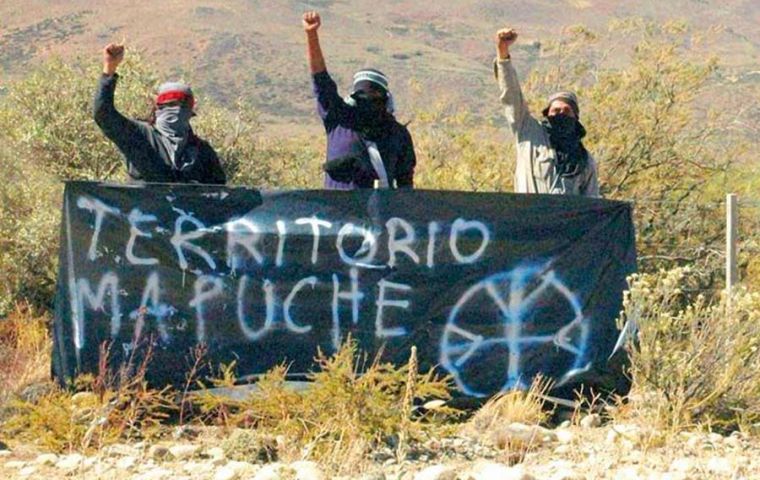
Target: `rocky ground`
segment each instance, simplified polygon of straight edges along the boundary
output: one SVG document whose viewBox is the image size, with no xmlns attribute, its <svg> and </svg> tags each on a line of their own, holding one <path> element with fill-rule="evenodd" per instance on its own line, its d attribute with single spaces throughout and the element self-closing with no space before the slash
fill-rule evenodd
<svg viewBox="0 0 760 480">
<path fill-rule="evenodd" d="M 462 436 L 429 441 L 409 452 L 404 460 L 399 461 L 391 448 L 377 450 L 365 465 L 357 466 L 357 472 L 349 475 L 335 475 L 314 463 L 301 461 L 288 463 L 275 460 L 279 438 L 272 440 L 271 452 L 249 454 L 249 461 L 240 461 L 240 455 L 226 448 L 217 431 L 176 431 L 173 439 L 152 444 L 144 443 L 111 445 L 90 456 L 78 454 L 59 455 L 18 447 L 11 451 L 0 446 L 0 478 L 18 479 L 61 478 L 160 480 L 168 479 L 265 480 L 289 479 L 306 480 L 334 478 L 376 480 L 431 480 L 540 479 L 563 480 L 588 479 L 670 479 L 677 480 L 714 478 L 737 479 L 760 478 L 760 440 L 739 432 L 726 436 L 713 433 L 683 433 L 670 438 L 634 425 L 616 424 L 603 425 L 599 417 L 591 414 L 576 425 L 566 423 L 555 429 L 515 424 L 502 427 L 478 439 Z"/>
</svg>

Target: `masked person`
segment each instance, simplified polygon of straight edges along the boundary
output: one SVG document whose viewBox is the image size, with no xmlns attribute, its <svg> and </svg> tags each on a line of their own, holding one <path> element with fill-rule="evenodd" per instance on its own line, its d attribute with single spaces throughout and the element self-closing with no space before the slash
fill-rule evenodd
<svg viewBox="0 0 760 480">
<path fill-rule="evenodd" d="M 361 70 L 354 75 L 351 95 L 344 99 L 338 93 L 336 84 L 327 71 L 317 32 L 322 22 L 317 12 L 308 12 L 303 15 L 303 26 L 307 37 L 308 57 L 318 112 L 326 130 L 327 138 L 327 161 L 324 166 L 325 173 L 325 189 L 349 190 L 357 188 L 412 188 L 416 160 L 412 139 L 408 129 L 394 118 L 393 99 L 388 86 L 388 79 L 382 72 L 372 69 Z"/>
<path fill-rule="evenodd" d="M 515 193 L 524 193 L 580 195 L 599 198 L 599 191 L 596 162 L 583 145 L 582 140 L 587 133 L 579 120 L 580 113 L 577 97 L 571 92 L 558 92 L 550 97 L 543 112 L 543 118 L 540 122 L 531 115 L 523 96 L 516 72 L 511 62 L 509 47 L 517 40 L 517 33 L 510 28 L 498 31 L 496 40 L 498 56 L 495 62 L 495 73 L 501 92 L 501 102 L 505 109 L 505 115 L 516 140 L 517 157 L 514 184 Z"/>
<path fill-rule="evenodd" d="M 126 118 L 114 107 L 114 92 L 119 77 L 116 71 L 124 56 L 124 46 L 111 44 L 104 49 L 104 68 L 94 100 L 94 120 L 103 132 L 118 148 L 125 157 L 129 176 L 135 181 L 152 182 L 220 184 L 226 183 L 226 177 L 216 153 L 208 143 L 195 135 L 189 121 L 194 115 L 195 100 L 190 86 L 179 83 L 165 83 L 159 87 L 153 111 L 149 120 L 145 122 Z"/>
</svg>

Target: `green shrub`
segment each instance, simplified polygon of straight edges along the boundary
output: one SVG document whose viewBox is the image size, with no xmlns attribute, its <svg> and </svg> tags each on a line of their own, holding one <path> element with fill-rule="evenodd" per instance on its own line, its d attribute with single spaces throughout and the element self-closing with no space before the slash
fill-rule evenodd
<svg viewBox="0 0 760 480">
<path fill-rule="evenodd" d="M 117 149 L 98 129 L 92 117 L 92 103 L 101 67 L 95 62 L 86 63 L 80 58 L 69 63 L 57 58 L 44 64 L 24 78 L 8 87 L 9 94 L 0 101 L 0 123 L 4 136 L 13 150 L 13 155 L 62 180 L 98 180 L 125 179 L 123 163 Z M 139 54 L 133 54 L 125 62 L 116 95 L 116 106 L 127 116 L 146 118 L 150 110 L 152 89 L 156 82 Z"/>
<path fill-rule="evenodd" d="M 48 308 L 52 305 L 55 283 L 63 180 L 127 180 L 124 162 L 116 147 L 102 134 L 92 118 L 92 100 L 100 73 L 98 64 L 77 59 L 69 63 L 54 58 L 8 88 L 8 95 L 0 97 L 0 169 L 5 177 L 0 187 L 0 317 L 6 315 L 16 301 L 23 300 Z M 193 123 L 199 135 L 209 139 L 216 147 L 233 183 L 272 187 L 280 185 L 305 187 L 312 178 L 305 166 L 312 158 L 312 151 L 299 145 L 269 143 L 259 147 L 257 113 L 249 104 L 239 102 L 232 111 L 201 98 L 199 115 Z M 116 97 L 117 108 L 130 118 L 146 118 L 150 111 L 157 80 L 139 53 L 130 52 L 121 70 Z"/>
<path fill-rule="evenodd" d="M 427 108 L 417 111 L 414 120 L 410 126 L 415 144 L 417 163 L 415 182 L 416 188 L 457 190 L 464 191 L 509 192 L 513 190 L 514 157 L 515 153 L 513 140 L 503 135 L 493 126 L 476 124 L 463 107 L 451 107 L 447 101 L 441 101 Z"/>
<path fill-rule="evenodd" d="M 642 269 L 649 271 L 691 264 L 702 273 L 701 287 L 715 288 L 720 280 L 721 260 L 715 253 L 723 234 L 723 218 L 720 206 L 730 185 L 728 172 L 737 165 L 751 165 L 752 149 L 745 131 L 734 127 L 744 96 L 741 86 L 727 82 L 716 58 L 704 54 L 711 49 L 704 42 L 703 32 L 677 22 L 661 24 L 638 19 L 611 22 L 608 31 L 591 31 L 582 27 L 570 28 L 566 35 L 544 44 L 544 51 L 525 88 L 534 112 L 540 111 L 548 93 L 561 88 L 576 90 L 581 100 L 581 119 L 589 131 L 585 144 L 598 160 L 601 188 L 605 197 L 636 201 L 635 221 Z"/>
<path fill-rule="evenodd" d="M 24 299 L 38 306 L 51 307 L 55 288 L 58 238 L 60 229 L 60 217 L 62 193 L 62 185 L 54 178 L 24 161 L 23 157 L 12 155 L 9 149 L 0 146 L 0 170 L 5 175 L 0 185 L 0 319 L 14 310 L 15 303 Z"/>
</svg>

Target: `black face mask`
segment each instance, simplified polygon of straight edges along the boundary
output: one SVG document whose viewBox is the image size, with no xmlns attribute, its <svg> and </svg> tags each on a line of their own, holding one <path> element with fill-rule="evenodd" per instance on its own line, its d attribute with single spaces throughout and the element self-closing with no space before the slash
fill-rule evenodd
<svg viewBox="0 0 760 480">
<path fill-rule="evenodd" d="M 354 101 L 355 105 L 357 122 L 357 128 L 364 133 L 370 136 L 378 136 L 385 129 L 387 121 L 391 116 L 387 111 L 386 106 L 387 98 L 372 96 L 364 92 L 359 91 L 352 94 L 351 97 Z"/>
<path fill-rule="evenodd" d="M 545 117 L 542 123 L 549 135 L 552 145 L 556 150 L 565 151 L 574 150 L 581 141 L 586 133 L 584 128 L 576 118 L 563 114 L 558 114 L 550 117 Z"/>
<path fill-rule="evenodd" d="M 548 133 L 551 145 L 557 151 L 557 167 L 561 175 L 566 176 L 572 176 L 578 174 L 585 166 L 587 162 L 588 154 L 581 141 L 585 137 L 586 133 L 585 129 L 577 119 L 563 114 L 560 114 L 549 117 L 545 117 L 542 124 Z"/>
</svg>

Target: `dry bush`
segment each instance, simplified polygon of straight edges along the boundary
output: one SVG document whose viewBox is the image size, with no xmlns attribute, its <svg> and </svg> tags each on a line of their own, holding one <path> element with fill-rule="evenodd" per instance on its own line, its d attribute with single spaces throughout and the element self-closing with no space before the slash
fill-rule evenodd
<svg viewBox="0 0 760 480">
<path fill-rule="evenodd" d="M 10 402 L 11 415 L 2 424 L 3 430 L 15 441 L 32 444 L 56 452 L 96 449 L 119 441 L 156 438 L 164 433 L 164 423 L 176 408 L 176 393 L 169 387 L 158 389 L 149 387 L 145 377 L 152 355 L 151 342 L 134 348 L 129 359 L 115 371 L 109 368 L 109 345 L 102 344 L 100 354 L 100 370 L 97 376 L 85 375 L 76 379 L 74 387 L 83 390 L 76 394 L 67 388 L 52 386 L 50 391 L 35 399 L 16 398 Z"/>
<path fill-rule="evenodd" d="M 289 450 L 281 453 L 287 457 L 315 460 L 338 472 L 353 471 L 371 450 L 378 446 L 397 443 L 400 436 L 413 443 L 435 432 L 458 413 L 453 409 L 443 406 L 408 417 L 409 413 L 422 410 L 409 405 L 427 399 L 447 400 L 450 396 L 450 380 L 438 377 L 434 371 L 423 374 L 411 370 L 409 365 L 398 367 L 376 360 L 368 361 L 367 356 L 359 353 L 357 342 L 348 339 L 341 349 L 330 358 L 320 351 L 315 361 L 319 370 L 309 375 L 310 385 L 305 391 L 296 391 L 286 383 L 287 367 L 280 365 L 258 379 L 256 391 L 243 401 L 232 401 L 207 393 L 201 394 L 199 401 L 205 414 L 211 413 L 214 420 L 224 418 L 228 426 L 250 426 L 272 435 L 284 435 Z M 215 382 L 215 386 L 229 386 L 235 383 L 227 368 L 223 377 Z M 414 383 L 413 393 L 406 386 Z"/>
<path fill-rule="evenodd" d="M 729 429 L 760 421 L 760 378 L 757 374 L 760 364 L 760 293 L 741 291 L 710 304 L 701 294 L 695 298 L 686 297 L 682 289 L 692 274 L 688 269 L 676 269 L 671 271 L 633 276 L 630 291 L 626 293 L 621 323 L 628 322 L 638 327 L 637 335 L 628 341 L 635 395 L 627 411 L 652 426 L 676 430 L 702 424 L 722 429 Z"/>
<path fill-rule="evenodd" d="M 42 314 L 37 314 L 29 305 L 19 304 L 5 320 L 0 321 L 0 420 L 1 420 L 11 398 L 19 394 L 30 385 L 48 381 L 50 374 L 51 352 L 51 343 L 48 332 L 49 316 Z"/>
<path fill-rule="evenodd" d="M 492 445 L 503 453 L 505 462 L 511 464 L 521 463 L 527 454 L 541 446 L 547 431 L 540 426 L 551 417 L 552 412 L 547 406 L 547 393 L 552 389 L 552 381 L 537 375 L 527 391 L 513 390 L 497 395 L 488 400 L 460 429 L 461 433 L 480 442 Z"/>
<path fill-rule="evenodd" d="M 527 391 L 512 390 L 495 396 L 488 400 L 473 416 L 465 426 L 465 431 L 475 434 L 487 431 L 494 427 L 518 423 L 529 425 L 539 425 L 547 421 L 552 414 L 546 407 L 546 395 L 552 387 L 552 382 L 538 375 L 533 381 L 530 387 Z"/>
<path fill-rule="evenodd" d="M 509 192 L 513 190 L 513 179 L 515 151 L 513 141 L 493 126 L 476 123 L 462 106 L 453 107 L 445 98 L 425 108 L 421 108 L 415 112 L 413 121 L 409 127 L 413 136 L 417 158 L 417 166 L 414 185 L 418 188 L 455 190 L 464 191 Z"/>
<path fill-rule="evenodd" d="M 253 188 L 270 189 L 308 189 L 321 188 L 323 184 L 323 173 L 320 167 L 324 161 L 324 138 L 317 139 L 306 136 L 298 136 L 293 138 L 283 139 L 256 139 L 252 153 L 240 157 L 238 170 L 230 179 L 231 183 L 242 185 Z"/>
<path fill-rule="evenodd" d="M 9 85 L 8 95 L 0 100 L 0 136 L 11 146 L 15 157 L 25 159 L 48 174 L 63 180 L 96 180 L 125 179 L 123 163 L 117 149 L 98 129 L 92 117 L 92 101 L 100 74 L 98 62 L 85 62 L 82 58 L 66 62 L 59 57 L 46 62 L 22 79 Z M 116 107 L 129 116 L 147 116 L 151 107 L 151 88 L 157 81 L 149 72 L 146 64 L 138 53 L 130 52 L 123 66 L 116 97 Z M 49 85 L 57 85 L 53 90 Z"/>
<path fill-rule="evenodd" d="M 278 448 L 276 440 L 271 437 L 263 435 L 254 430 L 248 429 L 235 429 L 228 436 L 227 434 L 221 444 L 227 458 L 238 461 L 244 461 L 252 463 L 270 463 L 278 460 Z"/>
<path fill-rule="evenodd" d="M 244 402 L 215 393 L 208 389 L 231 389 L 235 387 L 238 381 L 236 371 L 236 361 L 229 364 L 222 364 L 217 367 L 215 372 L 206 379 L 196 379 L 195 382 L 199 388 L 198 393 L 187 396 L 190 403 L 189 409 L 196 413 L 193 419 L 203 424 L 218 425 L 223 427 L 250 426 L 250 423 Z M 275 372 L 284 367 L 277 367 L 268 373 Z M 282 376 L 284 382 L 285 371 Z"/>
<path fill-rule="evenodd" d="M 0 168 L 5 180 L 0 186 L 0 317 L 6 315 L 17 301 L 26 300 L 37 306 L 51 308 L 54 295 L 63 180 L 126 180 L 126 172 L 121 154 L 97 127 L 92 117 L 92 99 L 100 73 L 98 63 L 77 59 L 67 62 L 53 58 L 23 78 L 8 85 L 8 95 L 0 96 Z M 215 146 L 232 182 L 259 187 L 298 187 L 317 186 L 313 179 L 319 176 L 316 151 L 301 139 L 288 142 L 259 142 L 258 113 L 247 103 L 239 102 L 230 109 L 201 98 L 199 115 L 193 122 L 196 132 Z M 139 52 L 130 52 L 121 69 L 116 98 L 117 108 L 130 118 L 146 118 L 150 111 L 157 79 Z"/>
</svg>

